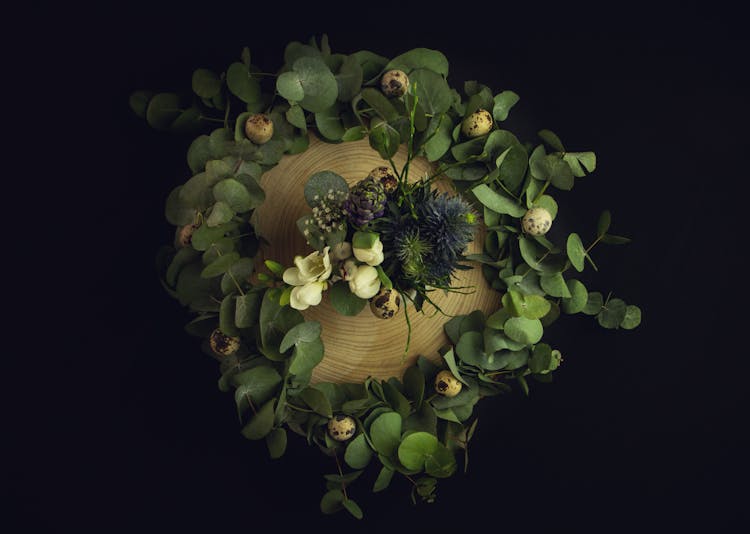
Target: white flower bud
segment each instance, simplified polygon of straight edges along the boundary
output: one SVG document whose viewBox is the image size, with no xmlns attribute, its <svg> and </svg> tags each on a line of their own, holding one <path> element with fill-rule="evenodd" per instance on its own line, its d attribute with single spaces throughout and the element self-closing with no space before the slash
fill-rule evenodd
<svg viewBox="0 0 750 534">
<path fill-rule="evenodd" d="M 350 291 L 360 298 L 369 299 L 377 294 L 381 285 L 377 270 L 374 267 L 367 265 L 358 266 L 349 281 Z"/>
<path fill-rule="evenodd" d="M 321 303 L 322 297 L 322 292 L 326 287 L 326 282 L 311 282 L 301 286 L 297 286 L 292 289 L 290 297 L 290 304 L 292 308 L 299 310 L 304 310 L 311 306 L 315 306 Z"/>
<path fill-rule="evenodd" d="M 371 247 L 367 249 L 359 248 L 353 248 L 354 255 L 358 260 L 371 266 L 376 266 L 381 264 L 384 259 L 383 248 L 383 244 L 379 237 L 377 238 Z"/>
</svg>

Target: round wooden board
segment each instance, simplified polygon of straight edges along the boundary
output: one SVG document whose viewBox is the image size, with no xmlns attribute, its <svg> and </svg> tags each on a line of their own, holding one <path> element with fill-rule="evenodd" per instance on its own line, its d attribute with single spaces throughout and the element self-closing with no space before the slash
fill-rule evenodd
<svg viewBox="0 0 750 534">
<path fill-rule="evenodd" d="M 449 317 L 435 312 L 433 307 L 426 303 L 423 313 L 417 313 L 412 306 L 409 315 L 412 325 L 412 338 L 407 358 L 401 361 L 407 339 L 407 328 L 403 309 L 391 320 L 376 319 L 367 305 L 356 317 L 338 315 L 325 294 L 322 303 L 303 312 L 306 319 L 321 322 L 325 358 L 313 371 L 312 382 L 362 382 L 369 376 L 381 379 L 399 377 L 421 355 L 435 361 L 440 359 L 437 350 L 448 342 L 442 327 Z M 316 172 L 329 170 L 343 176 L 351 186 L 365 177 L 375 167 L 388 164 L 369 145 L 367 140 L 328 145 L 311 135 L 309 149 L 300 154 L 284 157 L 278 165 L 262 176 L 261 184 L 266 193 L 266 201 L 255 213 L 257 230 L 271 245 L 263 247 L 260 256 L 264 259 L 273 259 L 290 267 L 296 255 L 307 255 L 312 251 L 297 228 L 296 221 L 311 210 L 304 200 L 303 189 L 309 177 Z M 499 307 L 499 294 L 488 286 L 479 267 L 470 270 L 460 271 L 454 286 L 471 286 L 477 289 L 468 295 L 435 291 L 430 297 L 449 315 L 466 314 L 478 309 L 490 314 Z M 411 162 L 409 175 L 414 181 L 435 168 L 426 160 L 421 158 Z M 479 234 L 466 253 L 482 252 L 484 236 Z M 400 170 L 406 160 L 406 148 L 402 147 L 393 159 Z M 446 183 L 437 183 L 440 190 L 448 190 Z"/>
</svg>

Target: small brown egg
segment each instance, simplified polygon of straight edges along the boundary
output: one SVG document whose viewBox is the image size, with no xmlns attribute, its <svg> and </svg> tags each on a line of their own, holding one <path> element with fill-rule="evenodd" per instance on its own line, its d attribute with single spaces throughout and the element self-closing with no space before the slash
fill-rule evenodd
<svg viewBox="0 0 750 534">
<path fill-rule="evenodd" d="M 391 168 L 386 166 L 380 166 L 371 170 L 368 176 L 378 181 L 382 184 L 387 195 L 393 194 L 398 186 L 398 182 L 396 177 Z"/>
<path fill-rule="evenodd" d="M 245 132 L 248 139 L 256 144 L 263 144 L 269 141 L 272 137 L 274 132 L 274 128 L 272 120 L 263 114 L 254 114 L 248 118 L 245 124 Z"/>
<path fill-rule="evenodd" d="M 397 291 L 393 289 L 387 289 L 383 286 L 375 296 L 370 299 L 370 307 L 373 314 L 380 319 L 389 319 L 395 316 L 399 311 L 401 304 L 401 298 Z"/>
<path fill-rule="evenodd" d="M 437 393 L 447 397 L 454 397 L 459 394 L 462 388 L 462 383 L 448 370 L 442 370 L 437 375 L 435 379 L 435 389 Z"/>
<path fill-rule="evenodd" d="M 396 69 L 388 71 L 381 76 L 381 91 L 388 97 L 400 97 L 405 94 L 409 84 L 409 79 L 405 72 Z"/>
<path fill-rule="evenodd" d="M 328 433 L 331 438 L 337 441 L 346 441 L 353 437 L 356 430 L 356 422 L 352 417 L 340 414 L 338 414 L 329 420 L 327 427 Z"/>
<path fill-rule="evenodd" d="M 535 207 L 528 210 L 522 219 L 522 227 L 525 233 L 535 236 L 540 236 L 546 234 L 549 230 L 551 226 L 552 220 L 551 214 L 544 208 L 540 207 Z"/>
<path fill-rule="evenodd" d="M 220 356 L 228 356 L 238 352 L 240 345 L 240 339 L 237 337 L 227 336 L 217 328 L 211 334 L 209 338 L 209 345 L 213 352 Z"/>
<path fill-rule="evenodd" d="M 192 236 L 195 231 L 199 226 L 195 224 L 189 224 L 178 228 L 176 233 L 175 240 L 175 248 L 184 248 L 190 246 L 192 240 Z"/>
<path fill-rule="evenodd" d="M 489 133 L 493 125 L 493 119 L 491 113 L 483 109 L 479 109 L 463 120 L 461 128 L 462 133 L 466 136 L 472 138 L 478 137 Z"/>
</svg>

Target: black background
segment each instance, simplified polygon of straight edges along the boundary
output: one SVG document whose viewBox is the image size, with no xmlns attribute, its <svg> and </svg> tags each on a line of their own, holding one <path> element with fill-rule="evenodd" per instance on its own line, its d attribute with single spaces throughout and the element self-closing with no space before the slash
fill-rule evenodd
<svg viewBox="0 0 750 534">
<path fill-rule="evenodd" d="M 50 11 L 34 23 L 45 73 L 35 87 L 63 120 L 55 135 L 65 158 L 52 181 L 66 196 L 48 198 L 63 209 L 67 231 L 50 240 L 56 275 L 51 324 L 30 334 L 42 357 L 25 359 L 11 378 L 19 390 L 9 405 L 12 451 L 3 488 L 12 518 L 29 529 L 165 532 L 354 527 L 353 518 L 321 516 L 317 505 L 333 462 L 294 438 L 283 460 L 269 461 L 263 442 L 248 442 L 240 435 L 232 397 L 217 390 L 218 368 L 181 329 L 188 316 L 160 288 L 152 261 L 159 246 L 170 241 L 173 232 L 163 218 L 163 202 L 171 188 L 189 177 L 184 155 L 190 139 L 152 131 L 129 111 L 126 98 L 134 89 L 188 90 L 193 68 L 224 69 L 248 45 L 255 63 L 270 72 L 280 67 L 285 43 L 327 33 L 334 52 L 350 53 L 363 48 L 391 57 L 418 45 L 443 50 L 450 62 L 452 87 L 474 78 L 496 90 L 512 89 L 522 97 L 505 126 L 529 140 L 543 127 L 557 132 L 570 150 L 596 150 L 598 171 L 577 183 L 573 193 L 555 193 L 561 206 L 560 233 L 576 230 L 588 241 L 601 208 L 613 211 L 612 232 L 633 237 L 633 244 L 594 250 L 601 272 L 585 274 L 586 285 L 641 305 L 645 321 L 636 331 L 604 331 L 586 316 L 564 317 L 547 333 L 566 358 L 552 385 L 533 384 L 530 398 L 517 393 L 481 402 L 469 473 L 440 483 L 437 504 L 411 507 L 407 482 L 397 479 L 385 494 L 370 494 L 372 475 L 350 489 L 365 510 L 362 531 L 417 525 L 430 529 L 520 528 L 534 532 L 554 527 L 574 531 L 663 530 L 696 525 L 723 532 L 744 523 L 747 492 L 746 350 L 741 326 L 733 315 L 742 290 L 743 190 L 746 179 L 747 39 L 736 14 L 713 6 L 593 8 L 569 7 L 454 6 L 446 11 L 414 5 L 295 8 L 284 4 L 232 6 L 106 8 Z M 52 98 L 47 89 L 54 84 L 67 98 Z"/>
</svg>

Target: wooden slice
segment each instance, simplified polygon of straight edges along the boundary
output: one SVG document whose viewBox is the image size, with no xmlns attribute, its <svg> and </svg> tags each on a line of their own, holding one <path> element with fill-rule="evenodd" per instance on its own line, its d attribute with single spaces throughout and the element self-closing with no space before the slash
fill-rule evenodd
<svg viewBox="0 0 750 534">
<path fill-rule="evenodd" d="M 313 372 L 312 382 L 362 382 L 369 376 L 381 379 L 397 377 L 421 355 L 437 362 L 440 358 L 437 350 L 448 342 L 442 327 L 450 317 L 437 313 L 429 304 L 425 306 L 425 313 L 417 313 L 411 305 L 408 313 L 412 324 L 412 339 L 407 357 L 402 360 L 407 340 L 407 327 L 403 308 L 394 318 L 385 320 L 376 318 L 367 305 L 358 316 L 350 317 L 337 314 L 325 293 L 322 303 L 303 312 L 306 320 L 320 321 L 326 356 Z M 296 227 L 297 219 L 311 211 L 303 196 L 303 188 L 309 177 L 316 172 L 330 170 L 344 177 L 351 186 L 368 175 L 373 168 L 387 164 L 369 145 L 367 140 L 337 144 L 324 143 L 311 135 L 309 149 L 301 154 L 284 157 L 278 165 L 262 176 L 261 184 L 266 193 L 266 201 L 255 213 L 257 230 L 270 244 L 261 250 L 261 259 L 273 259 L 290 267 L 296 254 L 304 256 L 312 251 Z M 466 314 L 478 309 L 490 314 L 499 307 L 499 294 L 488 286 L 477 264 L 473 269 L 459 272 L 454 286 L 470 286 L 475 288 L 473 294 L 465 295 L 435 291 L 430 296 L 448 315 Z M 434 166 L 421 157 L 411 163 L 409 175 L 414 180 L 434 170 Z M 482 252 L 484 236 L 479 234 L 466 253 Z M 406 162 L 406 150 L 403 146 L 394 158 L 398 169 Z M 448 190 L 446 183 L 438 183 L 438 189 Z"/>
</svg>

